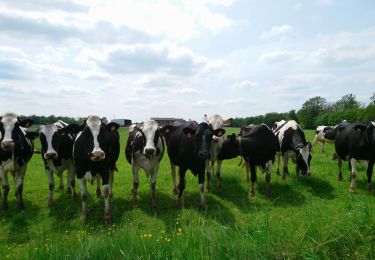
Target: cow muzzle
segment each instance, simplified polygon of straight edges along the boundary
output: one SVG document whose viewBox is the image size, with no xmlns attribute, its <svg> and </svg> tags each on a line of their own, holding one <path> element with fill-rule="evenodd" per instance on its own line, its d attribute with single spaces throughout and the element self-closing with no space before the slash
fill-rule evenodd
<svg viewBox="0 0 375 260">
<path fill-rule="evenodd" d="M 91 153 L 91 155 L 90 159 L 93 161 L 100 161 L 105 159 L 105 153 L 102 151 L 95 151 Z"/>
<path fill-rule="evenodd" d="M 145 149 L 144 153 L 149 156 L 154 155 L 156 150 L 153 148 L 145 148 Z"/>
<path fill-rule="evenodd" d="M 12 141 L 5 141 L 1 142 L 1 148 L 6 151 L 13 151 L 15 147 L 15 143 Z"/>
<path fill-rule="evenodd" d="M 44 159 L 48 160 L 51 159 L 57 159 L 58 155 L 56 152 L 48 152 L 44 154 Z"/>
<path fill-rule="evenodd" d="M 199 158 L 202 159 L 209 159 L 210 155 L 210 153 L 208 152 L 200 151 L 198 154 Z"/>
</svg>

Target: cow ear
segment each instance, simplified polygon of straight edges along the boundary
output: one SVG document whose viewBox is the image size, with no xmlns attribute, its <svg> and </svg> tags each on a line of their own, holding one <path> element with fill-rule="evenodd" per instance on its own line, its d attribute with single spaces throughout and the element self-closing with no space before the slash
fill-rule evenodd
<svg viewBox="0 0 375 260">
<path fill-rule="evenodd" d="M 233 132 L 233 134 L 229 136 L 230 140 L 230 141 L 234 142 L 236 140 L 236 136 Z"/>
<path fill-rule="evenodd" d="M 33 125 L 34 123 L 35 122 L 31 119 L 22 119 L 24 120 L 20 120 L 20 126 L 27 128 Z"/>
<path fill-rule="evenodd" d="M 169 134 L 174 128 L 174 126 L 170 125 L 166 125 L 161 128 L 161 132 L 165 134 Z"/>
<path fill-rule="evenodd" d="M 195 130 L 193 130 L 193 129 L 189 127 L 185 127 L 183 130 L 183 131 L 185 134 L 189 139 L 193 137 L 192 136 L 195 134 Z"/>
<path fill-rule="evenodd" d="M 203 122 L 209 123 L 209 121 L 207 115 L 205 114 L 203 118 Z"/>
<path fill-rule="evenodd" d="M 354 129 L 357 131 L 364 132 L 365 131 L 367 126 L 366 125 L 358 124 L 354 126 Z"/>
<path fill-rule="evenodd" d="M 225 130 L 221 128 L 219 129 L 217 129 L 213 131 L 213 134 L 216 136 L 220 137 L 224 135 L 225 134 Z"/>
<path fill-rule="evenodd" d="M 25 136 L 27 136 L 25 137 L 31 140 L 33 140 L 38 137 L 39 137 L 39 130 L 38 130 L 31 132 L 27 132 Z"/>
<path fill-rule="evenodd" d="M 119 129 L 120 125 L 114 122 L 111 122 L 106 125 L 107 130 L 111 131 L 109 132 L 114 132 Z"/>
<path fill-rule="evenodd" d="M 69 133 L 76 134 L 81 131 L 83 130 L 84 126 L 84 124 L 83 124 L 80 126 L 76 124 L 72 124 L 68 125 L 68 126 L 64 128 L 65 133 Z"/>
<path fill-rule="evenodd" d="M 233 121 L 233 118 L 230 118 L 225 120 L 224 119 L 223 124 L 225 126 L 231 126 Z"/>
</svg>

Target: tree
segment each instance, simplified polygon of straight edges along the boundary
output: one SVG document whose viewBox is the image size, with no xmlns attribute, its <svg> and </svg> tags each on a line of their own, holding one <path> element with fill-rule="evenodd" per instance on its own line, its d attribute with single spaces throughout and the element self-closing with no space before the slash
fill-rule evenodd
<svg viewBox="0 0 375 260">
<path fill-rule="evenodd" d="M 374 92 L 370 98 L 370 104 L 368 105 L 375 105 L 375 94 Z"/>
<path fill-rule="evenodd" d="M 299 120 L 305 129 L 306 128 L 311 129 L 315 127 L 315 121 L 319 114 L 323 112 L 326 106 L 327 102 L 325 98 L 318 96 L 311 98 L 308 100 L 303 104 L 301 109 L 297 112 L 297 116 Z"/>
<path fill-rule="evenodd" d="M 358 108 L 360 107 L 360 102 L 356 100 L 356 96 L 352 94 L 349 94 L 345 95 L 339 100 L 334 104 L 334 110 L 337 111 L 341 111 L 349 109 Z"/>
</svg>

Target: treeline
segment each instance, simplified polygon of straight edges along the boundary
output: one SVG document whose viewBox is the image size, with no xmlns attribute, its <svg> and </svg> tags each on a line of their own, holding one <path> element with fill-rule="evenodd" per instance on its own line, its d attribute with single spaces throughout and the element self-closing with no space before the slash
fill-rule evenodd
<svg viewBox="0 0 375 260">
<path fill-rule="evenodd" d="M 319 96 L 308 99 L 296 113 L 295 109 L 285 113 L 268 113 L 264 115 L 242 118 L 235 118 L 233 121 L 233 126 L 238 127 L 246 125 L 264 123 L 270 126 L 272 126 L 274 122 L 279 121 L 283 119 L 288 120 L 295 120 L 300 123 L 303 128 L 312 129 L 319 125 L 335 125 L 344 120 L 351 122 L 358 121 L 367 122 L 375 120 L 375 92 L 370 98 L 370 103 L 366 106 L 360 103 L 353 94 L 344 95 L 344 96 L 335 102 L 329 102 L 324 98 Z"/>
<path fill-rule="evenodd" d="M 74 124 L 72 123 L 79 124 L 79 125 L 83 123 L 86 118 L 87 117 L 76 117 L 78 118 L 63 116 L 57 116 L 53 115 L 47 116 L 39 116 L 35 115 L 27 116 L 21 115 L 20 118 L 28 118 L 33 120 L 35 125 L 50 124 L 52 124 L 58 121 L 59 120 L 61 120 L 69 124 Z M 107 118 L 103 116 L 102 121 L 105 123 L 107 123 Z"/>
</svg>

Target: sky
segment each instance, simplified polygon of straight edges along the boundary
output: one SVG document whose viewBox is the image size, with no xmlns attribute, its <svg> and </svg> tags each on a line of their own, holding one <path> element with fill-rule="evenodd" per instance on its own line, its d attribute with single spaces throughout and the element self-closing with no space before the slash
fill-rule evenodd
<svg viewBox="0 0 375 260">
<path fill-rule="evenodd" d="M 375 0 L 282 0 L 185 0 L 66 0 L 0 0 L 0 113 L 13 112 L 24 115 L 55 115 L 81 117 L 95 114 L 109 119 L 126 118 L 139 122 L 154 117 L 174 117 L 202 121 L 203 115 L 220 114 L 223 118 L 252 116 L 272 112 L 286 112 L 292 109 L 299 109 L 306 100 L 315 96 L 322 96 L 332 103 L 346 94 L 352 93 L 365 105 L 369 103 L 369 98 L 375 91 Z"/>
</svg>

